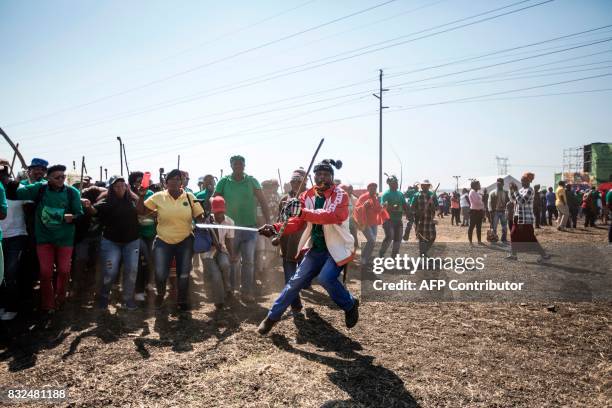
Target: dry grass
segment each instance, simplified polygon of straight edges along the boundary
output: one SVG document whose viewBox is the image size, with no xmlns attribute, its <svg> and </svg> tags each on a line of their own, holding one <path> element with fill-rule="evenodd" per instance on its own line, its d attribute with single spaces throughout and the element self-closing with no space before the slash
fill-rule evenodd
<svg viewBox="0 0 612 408">
<path fill-rule="evenodd" d="M 268 337 L 259 337 L 254 330 L 279 289 L 281 270 L 255 306 L 235 302 L 230 310 L 217 314 L 202 295 L 200 276 L 195 277 L 195 310 L 189 314 L 157 313 L 149 309 L 131 313 L 112 310 L 108 316 L 96 313 L 89 302 L 72 301 L 46 328 L 34 327 L 19 335 L 14 331 L 25 327 L 3 325 L 0 347 L 0 386 L 66 386 L 71 394 L 65 406 L 86 407 L 117 406 L 198 406 L 265 407 L 269 406 L 340 407 L 366 406 L 483 407 L 542 407 L 546 406 L 603 407 L 612 405 L 612 346 L 612 303 L 557 304 L 557 312 L 550 312 L 542 304 L 440 303 L 364 303 L 359 325 L 350 331 L 344 327 L 343 313 L 333 306 L 320 286 L 304 293 L 307 309 L 303 318 L 282 320 Z M 605 230 L 563 234 L 568 241 L 604 240 Z M 450 227 L 444 219 L 438 233 L 448 241 L 459 240 L 466 229 Z M 559 240 L 560 234 L 550 228 L 537 232 L 542 241 Z M 349 285 L 354 294 L 359 292 L 359 282 L 352 279 Z"/>
</svg>

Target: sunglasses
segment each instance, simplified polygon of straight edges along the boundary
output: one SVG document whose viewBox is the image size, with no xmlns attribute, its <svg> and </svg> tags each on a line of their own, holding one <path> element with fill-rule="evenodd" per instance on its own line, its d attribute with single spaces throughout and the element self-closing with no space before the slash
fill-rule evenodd
<svg viewBox="0 0 612 408">
<path fill-rule="evenodd" d="M 64 175 L 58 175 L 60 176 L 50 177 L 49 177 L 50 179 L 57 180 L 61 180 L 66 178 L 66 176 Z"/>
</svg>

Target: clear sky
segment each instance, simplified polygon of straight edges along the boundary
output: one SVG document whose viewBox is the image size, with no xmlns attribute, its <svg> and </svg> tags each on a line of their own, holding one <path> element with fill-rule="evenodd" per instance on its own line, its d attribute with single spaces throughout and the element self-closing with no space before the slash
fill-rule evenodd
<svg viewBox="0 0 612 408">
<path fill-rule="evenodd" d="M 341 159 L 345 164 L 336 177 L 359 186 L 378 179 L 378 102 L 372 95 L 378 88 L 378 69 L 384 69 L 384 104 L 389 107 L 384 114 L 384 171 L 399 174 L 403 162 L 404 185 L 425 178 L 444 187 L 454 186 L 453 174 L 466 178 L 498 174 L 495 156 L 507 157 L 514 177 L 530 169 L 538 182 L 549 185 L 563 164 L 563 149 L 593 142 L 611 142 L 612 92 L 612 26 L 549 42 L 543 42 L 612 24 L 612 1 L 600 0 L 517 1 L 479 0 L 257 1 L 28 1 L 6 0 L 0 1 L 0 89 L 0 126 L 19 144 L 28 162 L 33 156 L 68 165 L 85 155 L 88 171 L 97 178 L 101 164 L 114 174 L 119 171 L 117 135 L 124 139 L 130 170 L 174 169 L 180 153 L 181 167 L 190 171 L 193 184 L 198 175 L 228 173 L 230 155 L 241 154 L 246 157 L 247 172 L 261 180 L 277 177 L 278 168 L 285 182 L 295 167 L 306 166 L 321 136 L 326 139 L 320 158 Z M 11 159 L 12 151 L 3 143 L 0 154 Z"/>
</svg>

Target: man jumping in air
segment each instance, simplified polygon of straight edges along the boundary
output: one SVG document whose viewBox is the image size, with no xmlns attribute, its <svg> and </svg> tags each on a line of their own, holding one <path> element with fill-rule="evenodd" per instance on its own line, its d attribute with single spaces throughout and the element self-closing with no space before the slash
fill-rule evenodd
<svg viewBox="0 0 612 408">
<path fill-rule="evenodd" d="M 354 241 L 349 229 L 348 195 L 338 185 L 334 184 L 334 167 L 341 169 L 341 161 L 324 160 L 314 167 L 315 185 L 297 198 L 291 199 L 285 207 L 285 215 L 290 219 L 281 235 L 288 235 L 299 231 L 305 223 L 306 227 L 298 244 L 298 253 L 305 251 L 304 257 L 296 271 L 272 306 L 267 316 L 258 327 L 258 331 L 262 336 L 268 333 L 298 296 L 301 289 L 309 286 L 313 278 L 317 277 L 318 281 L 326 290 L 332 299 L 345 313 L 345 322 L 348 329 L 357 325 L 359 300 L 355 299 L 338 278 L 345 265 L 354 258 Z M 281 229 L 282 223 L 266 225 L 260 228 L 259 233 L 268 237 L 276 235 Z"/>
</svg>

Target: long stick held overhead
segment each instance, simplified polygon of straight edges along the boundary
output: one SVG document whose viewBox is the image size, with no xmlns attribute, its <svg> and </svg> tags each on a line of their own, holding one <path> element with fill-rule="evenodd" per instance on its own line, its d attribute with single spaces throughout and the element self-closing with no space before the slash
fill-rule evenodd
<svg viewBox="0 0 612 408">
<path fill-rule="evenodd" d="M 310 163 L 306 172 L 306 176 L 308 176 L 311 171 L 319 151 L 324 141 L 324 138 L 322 138 L 317 147 L 311 159 Z M 280 237 L 283 233 L 287 225 L 289 220 L 286 219 L 280 229 L 278 233 L 272 240 L 272 245 L 278 245 L 280 242 Z M 304 186 L 308 177 L 303 177 L 297 191 L 301 191 Z"/>
</svg>

